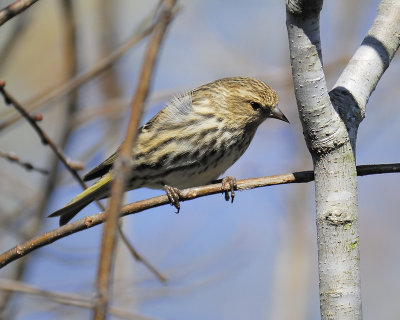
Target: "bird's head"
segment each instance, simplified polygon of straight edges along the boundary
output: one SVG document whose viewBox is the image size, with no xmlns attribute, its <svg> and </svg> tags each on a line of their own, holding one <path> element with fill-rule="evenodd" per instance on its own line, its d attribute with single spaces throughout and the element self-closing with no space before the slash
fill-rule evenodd
<svg viewBox="0 0 400 320">
<path fill-rule="evenodd" d="M 273 118 L 288 122 L 288 120 L 278 107 L 278 95 L 273 89 L 263 82 L 256 79 L 245 77 L 233 77 L 220 79 L 194 90 L 192 95 L 194 105 L 195 103 L 212 105 L 216 113 L 220 115 L 230 122 L 235 122 L 237 125 L 242 123 L 247 126 L 256 127 L 268 118 Z"/>
</svg>

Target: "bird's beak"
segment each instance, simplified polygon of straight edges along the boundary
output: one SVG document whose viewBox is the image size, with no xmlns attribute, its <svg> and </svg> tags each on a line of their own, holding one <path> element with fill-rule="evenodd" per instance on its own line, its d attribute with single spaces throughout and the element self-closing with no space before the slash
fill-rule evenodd
<svg viewBox="0 0 400 320">
<path fill-rule="evenodd" d="M 290 123 L 286 117 L 278 107 L 276 106 L 271 112 L 269 117 L 277 119 L 284 121 L 288 123 Z"/>
</svg>

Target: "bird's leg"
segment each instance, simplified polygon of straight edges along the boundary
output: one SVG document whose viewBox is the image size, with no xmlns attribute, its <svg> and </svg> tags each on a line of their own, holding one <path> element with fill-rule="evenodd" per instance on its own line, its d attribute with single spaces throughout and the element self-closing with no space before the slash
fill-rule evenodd
<svg viewBox="0 0 400 320">
<path fill-rule="evenodd" d="M 163 187 L 170 202 L 177 210 L 176 214 L 177 213 L 179 213 L 180 209 L 180 199 L 181 191 L 177 188 L 172 187 L 167 185 L 164 185 Z"/>
<path fill-rule="evenodd" d="M 236 178 L 229 176 L 220 179 L 212 182 L 217 183 L 221 183 L 222 185 L 222 189 L 224 192 L 225 196 L 225 200 L 228 201 L 231 199 L 232 204 L 233 203 L 235 195 L 235 190 L 237 187 L 237 185 Z M 229 194 L 230 191 L 230 196 Z"/>
<path fill-rule="evenodd" d="M 237 183 L 236 178 L 229 176 L 222 178 L 222 189 L 224 190 L 225 194 L 225 200 L 228 201 L 231 199 L 231 203 L 233 203 L 235 195 L 235 190 L 237 187 Z M 229 195 L 229 190 L 230 192 L 230 198 Z"/>
</svg>

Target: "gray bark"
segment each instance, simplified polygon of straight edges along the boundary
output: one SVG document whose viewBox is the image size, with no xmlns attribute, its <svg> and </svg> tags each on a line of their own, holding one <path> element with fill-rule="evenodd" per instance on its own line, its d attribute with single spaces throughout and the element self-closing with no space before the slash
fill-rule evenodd
<svg viewBox="0 0 400 320">
<path fill-rule="evenodd" d="M 380 6 L 377 17 L 362 44 L 345 69 L 331 92 L 328 92 L 325 80 L 320 46 L 319 13 L 322 8 L 323 0 L 287 0 L 287 24 L 293 80 L 299 114 L 303 127 L 303 133 L 313 160 L 315 176 L 316 216 L 318 243 L 319 276 L 321 319 L 362 319 L 359 261 L 359 247 L 357 200 L 357 181 L 355 151 L 358 126 L 365 115 L 365 106 L 378 81 L 388 66 L 400 43 L 400 2 L 384 0 Z"/>
</svg>

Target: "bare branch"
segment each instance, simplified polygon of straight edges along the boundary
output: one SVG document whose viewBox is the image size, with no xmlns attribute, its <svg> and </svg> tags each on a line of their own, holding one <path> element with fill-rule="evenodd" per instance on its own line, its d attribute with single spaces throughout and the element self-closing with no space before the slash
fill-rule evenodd
<svg viewBox="0 0 400 320">
<path fill-rule="evenodd" d="M 49 145 L 56 155 L 65 166 L 79 184 L 85 189 L 88 188 L 86 184 L 79 175 L 76 168 L 79 168 L 79 163 L 75 161 L 71 161 L 66 158 L 61 149 L 57 147 L 55 143 L 36 123 L 37 119 L 28 114 L 28 112 L 21 106 L 17 100 L 8 93 L 5 89 L 5 82 L 0 79 L 0 92 L 3 96 L 7 104 L 12 104 L 29 123 L 33 126 L 35 130 L 38 134 L 41 139 L 43 144 Z M 133 255 L 135 259 L 143 263 L 147 267 L 149 267 L 150 271 L 154 273 L 156 277 L 163 281 L 163 277 L 160 272 L 156 270 L 154 266 L 151 266 L 147 260 L 141 255 L 137 251 Z M 95 201 L 103 211 L 104 211 L 103 205 L 99 201 Z M 130 252 L 136 251 L 135 249 L 127 244 Z M 25 163 L 26 167 L 30 167 L 30 163 Z M 16 158 L 10 156 L 9 160 Z"/>
<path fill-rule="evenodd" d="M 109 55 L 97 62 L 97 64 L 91 69 L 83 73 L 76 76 L 67 82 L 45 94 L 32 99 L 29 109 L 33 110 L 62 96 L 69 93 L 102 73 L 109 68 L 131 48 L 149 35 L 154 30 L 154 25 L 151 25 L 144 30 L 136 31 L 132 37 L 126 42 Z"/>
<path fill-rule="evenodd" d="M 146 268 L 147 267 L 161 282 L 167 282 L 168 279 L 159 271 L 146 259 L 141 255 L 138 252 L 133 246 L 123 231 L 121 225 L 118 226 L 118 231 L 121 238 L 121 239 L 126 246 L 133 257 L 138 261 L 142 262 Z"/>
<path fill-rule="evenodd" d="M 61 85 L 41 93 L 26 102 L 27 110 L 32 111 L 37 109 L 42 106 L 51 102 L 58 98 L 70 93 L 89 81 L 103 73 L 118 61 L 127 51 L 149 35 L 153 31 L 157 21 L 148 26 L 149 21 L 153 19 L 154 12 L 153 12 L 141 22 L 139 27 L 127 41 L 110 54 L 99 61 L 91 69 L 72 78 L 65 83 L 61 84 Z M 17 115 L 1 123 L 0 124 L 0 131 L 10 126 L 22 118 L 21 116 Z"/>
<path fill-rule="evenodd" d="M 48 165 L 50 174 L 40 189 L 41 191 L 35 204 L 36 204 L 36 210 L 30 217 L 29 226 L 21 236 L 26 240 L 37 234 L 41 229 L 44 214 L 50 200 L 50 196 L 54 190 L 57 176 L 57 171 L 59 164 L 58 158 L 51 156 L 50 161 Z M 76 73 L 77 61 L 76 52 L 75 21 L 72 8 L 66 4 L 72 0 L 64 0 L 60 2 L 66 5 L 66 10 L 62 10 L 63 16 L 63 28 L 66 41 L 65 44 L 67 53 L 63 61 L 66 67 L 67 75 L 72 76 Z M 56 148 L 54 142 L 52 146 L 61 152 L 67 142 L 70 132 L 69 125 L 77 108 L 76 99 L 76 94 L 71 94 L 68 98 L 66 109 L 58 126 L 59 137 Z M 22 259 L 13 267 L 18 271 L 13 274 L 13 278 L 16 280 L 24 278 L 26 272 L 29 268 L 29 259 Z M 4 310 L 8 306 L 13 307 L 10 303 L 12 296 L 12 292 L 3 294 L 0 309 Z M 31 115 L 28 121 L 32 120 L 36 122 L 43 118 L 41 114 Z M 25 117 L 27 116 L 26 110 L 20 106 L 19 112 Z M 72 167 L 76 170 L 76 163 L 67 163 Z M 44 141 L 45 139 L 40 136 L 40 132 L 39 135 Z M 39 126 L 37 128 L 41 130 Z"/>
<path fill-rule="evenodd" d="M 0 157 L 4 158 L 10 161 L 19 165 L 29 171 L 35 171 L 46 175 L 50 173 L 49 172 L 47 169 L 38 168 L 29 162 L 25 162 L 21 161 L 17 155 L 13 153 L 8 153 L 0 151 Z"/>
<path fill-rule="evenodd" d="M 12 18 L 21 13 L 38 1 L 39 0 L 17 0 L 15 2 L 0 10 L 0 26 Z"/>
<path fill-rule="evenodd" d="M 361 289 L 360 280 L 356 165 L 355 158 L 356 142 L 358 127 L 364 116 L 366 104 L 379 79 L 389 64 L 400 43 L 400 6 L 398 1 L 383 0 L 377 17 L 369 33 L 338 81 L 335 88 L 328 94 L 323 67 L 320 44 L 319 23 L 319 14 L 322 7 L 323 0 L 286 0 L 287 25 L 293 80 L 297 104 L 306 142 L 313 159 L 315 177 L 317 234 L 318 248 L 321 318 L 361 319 Z"/>
<path fill-rule="evenodd" d="M 360 123 L 365 116 L 365 108 L 370 96 L 375 89 L 378 82 L 390 63 L 400 44 L 400 2 L 391 0 L 385 0 L 380 3 L 377 16 L 362 43 L 353 56 L 337 81 L 332 92 L 332 96 L 341 101 L 345 100 L 345 103 L 342 102 L 338 105 L 343 105 L 346 111 L 341 114 L 347 114 L 346 120 L 349 122 L 355 122 L 356 127 Z"/>
<path fill-rule="evenodd" d="M 113 179 L 111 187 L 111 197 L 107 204 L 107 221 L 103 229 L 101 249 L 97 278 L 97 298 L 93 318 L 96 319 L 105 319 L 107 312 L 107 308 L 109 301 L 109 287 L 111 275 L 111 270 L 114 259 L 118 221 L 120 214 L 121 202 L 124 191 L 127 178 L 131 169 L 130 162 L 131 153 L 135 143 L 145 99 L 147 98 L 154 68 L 160 46 L 167 28 L 172 18 L 172 13 L 176 0 L 165 0 L 163 3 L 164 8 L 160 15 L 152 37 L 149 43 L 144 59 L 137 89 L 131 103 L 131 114 L 125 140 L 122 145 L 117 159 L 114 164 Z"/>
<path fill-rule="evenodd" d="M 23 293 L 38 296 L 57 303 L 82 308 L 89 309 L 93 308 L 94 304 L 94 300 L 80 295 L 64 293 L 53 291 L 46 290 L 42 289 L 17 281 L 10 280 L 6 279 L 0 279 L 0 289 L 6 291 Z M 110 306 L 109 313 L 114 316 L 123 319 L 140 319 L 147 320 L 151 318 L 135 313 Z"/>
<path fill-rule="evenodd" d="M 85 217 L 63 226 L 47 232 L 4 252 L 0 256 L 0 269 L 13 261 L 18 259 L 41 247 L 45 246 L 65 237 L 83 230 L 91 228 L 104 222 L 105 220 L 105 212 Z M 249 190 L 262 187 L 277 185 L 296 183 L 306 183 L 314 180 L 314 175 L 312 171 L 303 171 L 286 174 L 238 180 L 236 190 Z M 149 209 L 165 205 L 170 203 L 166 195 L 155 197 L 131 203 L 126 205 L 121 208 L 121 217 L 137 213 Z M 180 199 L 182 202 L 210 195 L 224 193 L 222 186 L 219 182 L 218 184 L 209 185 L 181 190 L 181 195 Z M 400 163 L 395 163 L 391 164 L 361 165 L 356 168 L 359 176 L 400 172 Z"/>
<path fill-rule="evenodd" d="M 322 7 L 322 1 L 312 1 L 288 1 L 287 10 L 287 28 L 289 37 L 291 62 L 294 88 L 301 121 L 304 129 L 304 134 L 307 145 L 311 153 L 317 154 L 322 154 L 343 144 L 347 135 L 346 127 L 333 107 L 329 96 L 322 63 L 319 23 L 319 12 Z"/>
<path fill-rule="evenodd" d="M 87 188 L 86 184 L 82 180 L 76 170 L 72 168 L 69 164 L 69 162 L 66 157 L 56 144 L 44 131 L 36 122 L 16 99 L 10 94 L 8 92 L 5 88 L 5 81 L 0 79 L 0 94 L 2 94 L 6 104 L 10 104 L 14 106 L 17 111 L 23 116 L 34 129 L 37 133 L 41 139 L 42 143 L 49 146 L 68 170 L 80 184 L 83 188 Z"/>
</svg>

